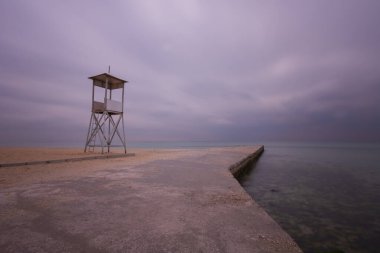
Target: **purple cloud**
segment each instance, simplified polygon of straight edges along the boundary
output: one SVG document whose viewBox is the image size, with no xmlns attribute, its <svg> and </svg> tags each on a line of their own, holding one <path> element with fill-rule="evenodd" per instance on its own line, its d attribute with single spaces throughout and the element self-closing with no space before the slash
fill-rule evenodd
<svg viewBox="0 0 380 253">
<path fill-rule="evenodd" d="M 90 112 L 91 82 L 86 78 L 106 71 L 111 64 L 111 73 L 130 81 L 126 88 L 126 132 L 129 141 L 180 140 L 258 141 L 263 140 L 322 140 L 379 141 L 380 115 L 380 59 L 379 1 L 373 1 L 281 1 L 176 1 L 172 0 L 154 1 L 115 1 L 109 4 L 98 1 L 36 1 L 30 2 L 18 0 L 0 2 L 0 145 L 60 145 L 64 142 L 71 146 L 84 143 Z"/>
</svg>

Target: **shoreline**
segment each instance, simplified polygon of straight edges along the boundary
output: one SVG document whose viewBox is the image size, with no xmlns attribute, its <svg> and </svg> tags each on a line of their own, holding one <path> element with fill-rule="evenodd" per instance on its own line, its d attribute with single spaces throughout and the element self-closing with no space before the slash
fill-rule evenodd
<svg viewBox="0 0 380 253">
<path fill-rule="evenodd" d="M 7 196 L 0 204 L 2 212 L 2 227 L 10 232 L 3 238 L 11 247 L 41 247 L 42 240 L 47 241 L 54 233 L 56 238 L 52 243 L 59 250 L 59 245 L 76 250 L 100 250 L 110 252 L 125 250 L 133 252 L 143 252 L 155 249 L 188 252 L 203 250 L 209 252 L 277 252 L 302 252 L 286 232 L 248 195 L 229 170 L 233 165 L 244 164 L 246 160 L 259 150 L 260 146 L 252 147 L 239 147 L 196 149 L 133 149 L 134 156 L 102 160 L 94 160 L 13 167 L 9 169 L 0 168 L 1 196 Z M 15 235 L 29 228 L 35 231 L 36 217 L 31 213 L 44 214 L 49 218 L 42 221 L 51 227 L 48 231 L 26 239 Z M 87 243 L 77 244 L 78 239 L 71 240 L 73 233 Z M 33 210 L 25 209 L 26 202 L 33 206 Z M 26 224 L 25 228 L 14 226 L 19 222 Z M 62 235 L 63 231 L 70 234 L 69 239 Z M 118 226 L 108 226 L 112 223 L 119 224 Z M 102 216 L 109 212 L 112 216 Z M 23 215 L 17 215 L 22 210 Z M 40 149 L 39 157 L 43 153 Z"/>
</svg>

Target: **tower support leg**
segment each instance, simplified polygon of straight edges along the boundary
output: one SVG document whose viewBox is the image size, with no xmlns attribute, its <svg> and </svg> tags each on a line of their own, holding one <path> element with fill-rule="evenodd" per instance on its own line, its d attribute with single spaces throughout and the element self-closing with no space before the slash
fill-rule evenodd
<svg viewBox="0 0 380 253">
<path fill-rule="evenodd" d="M 124 149 L 124 153 L 126 153 L 126 145 L 124 125 L 124 119 L 123 114 L 111 114 L 105 110 L 102 114 L 92 112 L 91 116 L 84 151 L 85 153 L 90 146 L 90 143 L 98 137 L 100 140 L 101 147 L 102 149 L 102 153 L 104 153 L 104 149 L 106 146 L 108 154 L 110 152 L 111 144 L 116 134 L 121 142 Z M 120 124 L 122 128 L 122 132 L 120 132 Z M 117 117 L 114 120 L 113 116 Z"/>
<path fill-rule="evenodd" d="M 122 125 L 123 139 L 124 139 L 123 142 L 124 150 L 125 154 L 127 153 L 126 144 L 126 140 L 124 126 L 124 118 L 122 114 Z"/>
<path fill-rule="evenodd" d="M 93 120 L 94 113 L 92 113 L 90 119 L 88 130 L 86 141 L 86 143 L 84 151 L 85 152 L 87 151 L 88 143 L 89 145 L 89 140 L 91 129 L 92 124 Z"/>
</svg>

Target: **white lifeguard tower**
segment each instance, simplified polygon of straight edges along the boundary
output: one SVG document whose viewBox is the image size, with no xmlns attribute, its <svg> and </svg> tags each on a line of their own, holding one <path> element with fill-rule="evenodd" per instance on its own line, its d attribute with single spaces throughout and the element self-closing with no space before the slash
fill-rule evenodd
<svg viewBox="0 0 380 253">
<path fill-rule="evenodd" d="M 92 96 L 92 110 L 85 147 L 84 151 L 90 150 L 94 151 L 96 147 L 100 147 L 103 154 L 104 152 L 104 148 L 107 148 L 107 152 L 110 153 L 110 147 L 124 147 L 124 151 L 126 154 L 126 145 L 124 127 L 124 120 L 123 116 L 124 108 L 124 86 L 127 81 L 113 76 L 108 73 L 104 73 L 96 76 L 88 77 L 93 81 Z M 94 100 L 100 92 L 102 98 L 102 92 L 104 92 L 104 99 L 102 102 Z M 111 145 L 115 136 L 116 135 L 121 143 L 121 145 Z M 119 99 L 119 101 L 115 100 L 115 97 Z"/>
</svg>

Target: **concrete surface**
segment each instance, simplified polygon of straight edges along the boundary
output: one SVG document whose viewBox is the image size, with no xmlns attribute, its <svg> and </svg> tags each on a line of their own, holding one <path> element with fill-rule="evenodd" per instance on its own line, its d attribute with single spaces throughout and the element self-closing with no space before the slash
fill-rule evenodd
<svg viewBox="0 0 380 253">
<path fill-rule="evenodd" d="M 165 153 L 151 153 L 143 159 L 139 159 L 139 151 L 134 151 L 136 157 L 69 163 L 65 165 L 40 165 L 18 168 L 11 172 L 9 168 L 0 168 L 0 252 L 302 252 L 292 239 L 255 203 L 234 178 L 228 168 L 252 153 L 260 147 L 231 147 L 229 148 L 195 149 L 172 150 Z"/>
</svg>

